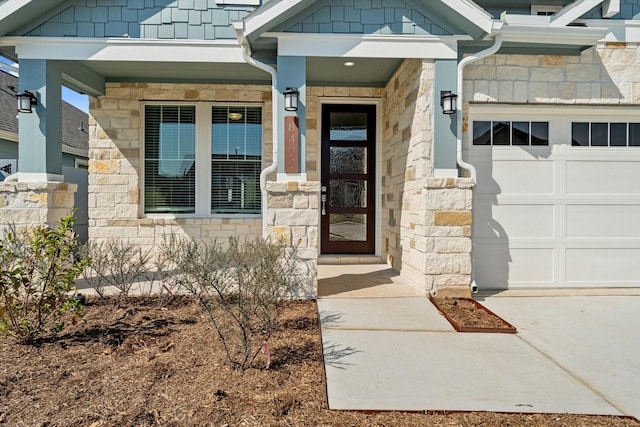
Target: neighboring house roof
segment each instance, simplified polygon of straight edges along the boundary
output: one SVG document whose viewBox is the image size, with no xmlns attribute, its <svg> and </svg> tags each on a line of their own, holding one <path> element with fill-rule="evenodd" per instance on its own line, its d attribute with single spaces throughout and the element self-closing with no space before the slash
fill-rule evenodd
<svg viewBox="0 0 640 427">
<path fill-rule="evenodd" d="M 8 137 L 3 139 L 18 141 L 18 135 L 17 102 L 13 91 L 7 86 L 13 86 L 17 91 L 18 85 L 18 78 L 0 70 L 0 134 Z M 63 101 L 62 112 L 62 134 L 63 152 L 65 146 L 84 151 L 85 156 L 88 149 L 88 115 L 70 104 Z M 73 153 L 78 153 L 75 149 Z"/>
</svg>

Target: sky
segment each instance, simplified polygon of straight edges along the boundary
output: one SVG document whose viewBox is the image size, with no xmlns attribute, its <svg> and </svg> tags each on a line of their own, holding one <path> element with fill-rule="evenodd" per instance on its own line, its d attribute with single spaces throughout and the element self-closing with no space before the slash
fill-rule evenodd
<svg viewBox="0 0 640 427">
<path fill-rule="evenodd" d="M 63 86 L 62 89 L 62 97 L 65 101 L 88 114 L 88 96 L 80 94 L 68 88 Z M 17 64 L 10 60 L 1 56 L 0 57 L 0 62 L 14 66 L 17 66 Z"/>
</svg>

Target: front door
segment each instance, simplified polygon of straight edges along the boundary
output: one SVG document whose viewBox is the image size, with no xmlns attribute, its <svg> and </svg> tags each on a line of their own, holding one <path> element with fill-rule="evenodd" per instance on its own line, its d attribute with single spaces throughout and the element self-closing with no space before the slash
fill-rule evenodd
<svg viewBox="0 0 640 427">
<path fill-rule="evenodd" d="M 322 108 L 322 122 L 321 221 L 321 254 L 373 254 L 375 250 L 375 173 L 376 109 L 374 105 L 337 105 L 325 104 Z"/>
</svg>

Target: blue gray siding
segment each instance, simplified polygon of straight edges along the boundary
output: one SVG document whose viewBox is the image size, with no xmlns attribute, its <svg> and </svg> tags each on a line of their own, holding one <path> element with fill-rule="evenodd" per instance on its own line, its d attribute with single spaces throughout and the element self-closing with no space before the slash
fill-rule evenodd
<svg viewBox="0 0 640 427">
<path fill-rule="evenodd" d="M 379 34 L 432 35 L 451 35 L 448 31 L 411 7 L 401 0 L 336 0 L 316 11 L 302 20 L 283 29 L 288 32 L 313 33 Z"/>
<path fill-rule="evenodd" d="M 226 39 L 235 39 L 235 34 L 230 23 L 241 19 L 253 10 L 256 6 L 230 6 L 216 5 L 216 0 L 80 0 L 73 5 L 27 33 L 28 36 L 59 37 L 87 37 L 91 38 L 118 37 L 158 39 L 196 39 L 203 40 Z"/>
</svg>

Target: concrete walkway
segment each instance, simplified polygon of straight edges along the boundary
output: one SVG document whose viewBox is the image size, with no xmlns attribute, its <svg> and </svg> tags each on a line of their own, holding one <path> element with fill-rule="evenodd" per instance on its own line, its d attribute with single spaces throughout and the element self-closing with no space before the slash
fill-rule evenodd
<svg viewBox="0 0 640 427">
<path fill-rule="evenodd" d="M 571 413 L 640 416 L 640 333 L 635 329 L 639 326 L 640 296 L 538 297 L 486 297 L 482 303 L 518 328 L 517 335 L 499 334 L 457 333 L 417 288 L 404 281 L 384 265 L 354 266 L 320 265 L 319 270 L 319 306 L 326 368 L 329 408 L 334 409 L 357 410 L 436 410 Z M 371 280 L 369 288 L 355 277 L 358 273 Z"/>
</svg>

